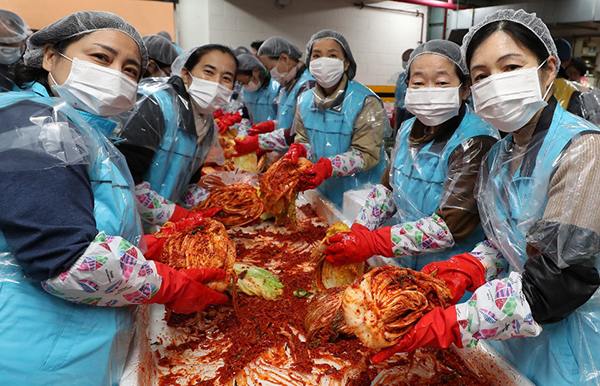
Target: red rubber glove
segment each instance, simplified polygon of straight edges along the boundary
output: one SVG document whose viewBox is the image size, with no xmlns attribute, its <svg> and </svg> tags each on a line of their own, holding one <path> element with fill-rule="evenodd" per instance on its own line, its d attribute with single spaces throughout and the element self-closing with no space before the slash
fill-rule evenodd
<svg viewBox="0 0 600 386">
<path fill-rule="evenodd" d="M 238 157 L 250 153 L 255 152 L 259 150 L 259 146 L 258 135 L 253 136 L 249 136 L 241 140 L 235 139 L 236 144 L 235 145 L 235 149 L 238 154 L 234 154 L 234 157 Z"/>
<path fill-rule="evenodd" d="M 251 136 L 255 135 L 268 133 L 274 131 L 275 126 L 275 122 L 273 121 L 265 121 L 267 122 L 263 122 L 256 124 L 252 125 L 252 126 L 248 131 L 248 135 Z"/>
<path fill-rule="evenodd" d="M 425 346 L 434 346 L 444 348 L 448 348 L 453 342 L 458 348 L 463 348 L 456 312 L 455 306 L 444 309 L 440 307 L 435 308 L 421 318 L 405 336 L 394 346 L 384 349 L 378 353 L 372 358 L 372 362 L 376 364 L 384 361 L 393 355 L 398 352 L 411 352 Z"/>
<path fill-rule="evenodd" d="M 302 144 L 298 143 L 292 143 L 286 153 L 282 158 L 286 158 L 290 160 L 292 164 L 297 164 L 299 158 L 302 157 L 307 157 L 307 151 L 306 147 Z"/>
<path fill-rule="evenodd" d="M 300 178 L 300 189 L 303 190 L 314 189 L 323 183 L 324 180 L 330 178 L 332 175 L 333 169 L 332 164 L 330 160 L 326 158 L 320 158 L 318 162 L 308 169 L 304 171 L 302 176 Z"/>
<path fill-rule="evenodd" d="M 222 109 L 218 109 L 213 112 L 213 117 L 214 119 L 218 119 L 224 116 L 225 115 Z"/>
<path fill-rule="evenodd" d="M 162 283 L 158 292 L 148 300 L 145 304 L 153 304 L 151 303 L 163 304 L 177 313 L 187 314 L 201 311 L 210 305 L 214 305 L 227 303 L 229 299 L 226 295 L 210 289 L 203 284 L 209 282 L 225 278 L 226 274 L 225 271 L 218 269 L 189 269 L 178 271 L 159 262 L 155 262 L 158 274 L 162 277 Z"/>
<path fill-rule="evenodd" d="M 219 134 L 223 134 L 233 125 L 237 123 L 241 122 L 242 118 L 241 114 L 238 112 L 234 113 L 236 114 L 227 114 L 218 120 L 217 124 L 219 128 Z"/>
<path fill-rule="evenodd" d="M 452 304 L 456 304 L 464 295 L 466 290 L 473 292 L 485 283 L 485 269 L 478 259 L 468 253 L 452 256 L 449 260 L 431 263 L 422 268 L 421 272 L 429 274 L 436 272 L 434 277 L 443 280 L 447 285 L 453 296 Z"/>
<path fill-rule="evenodd" d="M 339 233 L 329 238 L 330 245 L 325 251 L 326 259 L 334 265 L 340 265 L 363 262 L 375 255 L 381 255 L 389 257 L 393 257 L 391 238 L 391 227 L 384 227 L 371 231 L 364 226 L 354 222 L 351 228 L 352 232 L 345 232 Z"/>
</svg>

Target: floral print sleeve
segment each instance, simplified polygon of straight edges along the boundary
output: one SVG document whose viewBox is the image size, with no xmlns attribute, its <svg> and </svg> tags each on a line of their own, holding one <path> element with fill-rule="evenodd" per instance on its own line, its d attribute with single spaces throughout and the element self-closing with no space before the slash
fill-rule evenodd
<svg viewBox="0 0 600 386">
<path fill-rule="evenodd" d="M 287 149 L 288 145 L 285 136 L 285 129 L 282 128 L 274 130 L 273 132 L 258 135 L 259 144 L 259 148 L 263 150 L 269 150 L 282 151 Z"/>
<path fill-rule="evenodd" d="M 454 247 L 454 239 L 443 219 L 436 214 L 429 217 L 425 217 L 413 222 L 408 222 L 391 227 L 392 250 L 395 257 L 410 256 L 415 256 L 424 253 L 430 253 L 437 252 Z"/>
<path fill-rule="evenodd" d="M 364 170 L 365 162 L 362 154 L 359 150 L 351 149 L 344 153 L 329 158 L 332 164 L 333 170 L 332 177 L 347 176 L 355 174 Z"/>
<path fill-rule="evenodd" d="M 197 205 L 201 202 L 205 200 L 208 196 L 210 192 L 207 190 L 196 184 L 189 184 L 186 188 L 178 204 L 179 205 L 188 210 Z"/>
<path fill-rule="evenodd" d="M 464 347 L 472 347 L 476 345 L 479 339 L 498 340 L 503 340 L 515 337 L 535 337 L 541 333 L 542 328 L 533 318 L 530 307 L 522 290 L 522 282 L 521 275 L 513 271 L 507 278 L 500 280 L 493 280 L 478 288 L 468 302 L 456 305 L 457 320 L 460 329 L 462 342 Z"/>
<path fill-rule="evenodd" d="M 385 222 L 391 218 L 396 209 L 395 203 L 393 199 L 393 193 L 383 185 L 377 184 L 369 193 L 363 207 L 359 213 L 355 222 L 364 226 L 372 231 L 382 226 Z"/>
<path fill-rule="evenodd" d="M 485 241 L 478 243 L 470 253 L 481 262 L 485 269 L 485 279 L 488 281 L 498 278 L 503 273 L 508 271 L 508 262 L 502 255 L 502 254 L 493 242 L 489 240 L 485 240 Z"/>
<path fill-rule="evenodd" d="M 116 307 L 144 303 L 158 292 L 162 283 L 162 278 L 157 273 L 155 263 L 146 260 L 141 251 L 126 240 L 117 236 L 107 236 L 104 232 L 100 232 L 90 244 L 81 257 L 67 270 L 55 277 L 42 282 L 42 287 L 49 293 L 74 303 L 102 306 Z"/>
<path fill-rule="evenodd" d="M 143 182 L 135 186 L 136 205 L 139 213 L 142 219 L 154 225 L 162 225 L 168 221 L 175 211 L 176 205 L 153 190 L 148 182 Z"/>
</svg>

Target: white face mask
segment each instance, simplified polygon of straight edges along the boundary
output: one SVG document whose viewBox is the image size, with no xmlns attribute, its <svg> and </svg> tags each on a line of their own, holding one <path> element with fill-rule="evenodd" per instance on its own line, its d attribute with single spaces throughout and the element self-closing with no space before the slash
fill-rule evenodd
<svg viewBox="0 0 600 386">
<path fill-rule="evenodd" d="M 270 70 L 270 74 L 272 78 L 278 82 L 283 86 L 287 85 L 296 75 L 297 69 L 297 67 L 295 67 L 290 71 L 284 72 L 282 73 L 278 71 L 277 67 L 281 59 L 279 59 L 277 65 Z"/>
<path fill-rule="evenodd" d="M 537 67 L 513 71 L 489 76 L 471 87 L 475 112 L 479 117 L 495 126 L 498 130 L 508 133 L 518 130 L 528 123 L 539 110 L 548 105 L 544 100 L 552 85 L 548 89 L 542 97 L 541 91 L 538 70 L 545 62 Z"/>
<path fill-rule="evenodd" d="M 246 91 L 250 92 L 254 92 L 258 90 L 260 88 L 260 84 L 258 83 L 254 83 L 253 81 L 249 81 L 247 84 L 243 85 Z"/>
<path fill-rule="evenodd" d="M 458 115 L 460 107 L 462 103 L 460 96 L 460 85 L 457 87 L 449 87 L 443 88 L 439 87 L 421 88 L 408 88 L 405 97 L 405 103 L 406 109 L 416 116 L 419 121 L 428 126 L 436 126 L 441 124 Z"/>
<path fill-rule="evenodd" d="M 0 47 L 0 64 L 7 65 L 11 65 L 15 63 L 20 59 L 22 55 L 22 51 L 21 47 Z"/>
<path fill-rule="evenodd" d="M 222 108 L 228 104 L 233 91 L 216 82 L 209 81 L 194 77 L 190 75 L 192 79 L 192 83 L 187 90 L 198 109 L 201 114 L 207 114 Z"/>
<path fill-rule="evenodd" d="M 71 59 L 61 54 L 60 55 L 72 62 L 70 74 L 62 85 L 58 85 L 51 72 L 50 74 L 51 80 L 56 84 L 51 86 L 61 98 L 65 99 L 74 108 L 105 117 L 119 114 L 132 109 L 136 101 L 137 83 L 123 73 L 76 58 Z"/>
<path fill-rule="evenodd" d="M 341 79 L 344 72 L 344 61 L 334 58 L 322 57 L 310 61 L 309 70 L 318 83 L 320 85 L 324 88 L 328 88 L 334 86 Z"/>
</svg>

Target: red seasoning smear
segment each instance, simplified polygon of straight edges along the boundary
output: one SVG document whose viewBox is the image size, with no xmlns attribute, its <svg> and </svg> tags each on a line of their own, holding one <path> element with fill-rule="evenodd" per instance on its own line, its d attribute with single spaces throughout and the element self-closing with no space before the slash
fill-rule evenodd
<svg viewBox="0 0 600 386">
<path fill-rule="evenodd" d="M 342 378 L 344 374 L 327 364 L 315 364 L 313 359 L 327 353 L 328 357 L 338 358 L 352 366 L 365 367 L 363 373 L 349 382 L 350 386 L 368 386 L 383 367 L 364 366 L 365 360 L 370 354 L 356 339 L 341 340 L 335 343 L 319 341 L 301 342 L 298 333 L 305 336 L 303 324 L 309 299 L 295 297 L 294 291 L 300 289 L 312 291 L 312 277 L 314 264 L 310 263 L 312 247 L 308 247 L 307 243 L 315 247 L 325 236 L 326 227 L 312 225 L 311 221 L 319 219 L 309 205 L 298 208 L 301 213 L 296 230 L 290 226 L 285 229 L 268 227 L 250 231 L 230 230 L 229 234 L 236 244 L 237 261 L 248 261 L 252 264 L 266 268 L 277 274 L 284 285 L 283 295 L 276 301 L 269 301 L 259 297 L 239 293 L 239 311 L 236 316 L 231 305 L 212 308 L 201 314 L 187 315 L 170 315 L 169 326 L 183 329 L 188 338 L 183 344 L 166 346 L 165 357 L 159 359 L 159 365 L 172 371 L 160 378 L 160 386 L 189 384 L 203 386 L 225 384 L 232 379 L 243 369 L 273 347 L 285 345 L 293 359 L 293 371 L 300 373 L 310 373 L 316 370 L 319 374 Z M 216 376 L 210 379 L 201 379 L 190 366 L 182 371 L 181 366 L 190 363 L 191 351 L 213 349 L 199 361 L 197 366 L 203 366 L 207 363 L 223 361 L 224 365 L 218 369 Z M 466 368 L 462 364 L 454 365 L 452 354 L 447 354 L 452 366 L 441 366 L 438 381 L 457 386 L 466 379 L 476 380 L 477 376 L 473 375 L 469 378 L 457 377 L 452 374 L 458 368 L 460 372 Z M 418 385 L 419 380 L 413 379 Z"/>
</svg>

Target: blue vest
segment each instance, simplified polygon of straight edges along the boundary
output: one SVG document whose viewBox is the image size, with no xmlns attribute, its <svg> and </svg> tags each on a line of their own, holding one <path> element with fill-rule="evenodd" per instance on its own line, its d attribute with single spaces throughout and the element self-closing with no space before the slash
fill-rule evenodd
<svg viewBox="0 0 600 386">
<path fill-rule="evenodd" d="M 407 88 L 406 80 L 407 72 L 405 71 L 398 76 L 395 88 L 395 97 L 394 106 L 405 110 L 405 105 L 404 101 Z"/>
<path fill-rule="evenodd" d="M 350 80 L 347 85 L 343 102 L 339 109 L 331 107 L 325 110 L 319 109 L 314 103 L 312 90 L 305 91 L 299 98 L 298 105 L 315 160 L 332 157 L 349 151 L 354 130 L 355 121 L 363 108 L 365 99 L 370 96 L 376 96 L 373 92 L 361 84 Z M 344 192 L 358 187 L 366 183 L 380 183 L 382 174 L 387 166 L 387 158 L 382 144 L 380 152 L 380 162 L 371 169 L 365 172 L 361 172 L 351 176 L 335 177 L 326 180 L 318 187 L 318 191 L 323 194 L 339 207 L 342 207 Z"/>
<path fill-rule="evenodd" d="M 277 111 L 277 119 L 279 128 L 287 129 L 291 127 L 293 122 L 296 104 L 298 98 L 301 90 L 306 83 L 310 81 L 315 81 L 314 78 L 306 68 L 303 73 L 290 90 L 281 86 L 278 98 Z"/>
<path fill-rule="evenodd" d="M 243 94 L 244 102 L 248 110 L 252 124 L 257 124 L 263 122 L 274 120 L 277 118 L 277 108 L 276 99 L 280 89 L 280 84 L 271 78 L 267 87 L 262 87 L 256 91 L 250 92 L 244 89 Z"/>
<path fill-rule="evenodd" d="M 526 259 L 526 234 L 530 226 L 542 218 L 548 199 L 549 184 L 556 167 L 555 163 L 569 143 L 578 136 L 587 132 L 597 132 L 598 128 L 586 121 L 568 113 L 557 104 L 551 124 L 537 152 L 532 168 L 522 170 L 524 161 L 512 177 L 508 173 L 508 151 L 511 143 L 512 135 L 496 144 L 489 153 L 488 169 L 490 169 L 485 189 L 481 192 L 482 200 L 478 203 L 482 211 L 490 214 L 489 222 L 483 222 L 488 238 L 496 242 L 513 267 L 522 267 Z M 600 366 L 600 297 L 597 292 L 589 301 L 563 320 L 557 323 L 544 325 L 542 334 L 535 338 L 488 342 L 537 385 L 562 385 L 599 384 L 597 370 Z M 587 375 L 596 375 L 588 383 L 579 381 Z M 530 145 L 536 144 L 535 135 Z"/>
<path fill-rule="evenodd" d="M 14 259 L 4 237 L 0 231 L 0 334 L 3 340 L 0 364 L 1 383 L 9 385 L 28 384 L 46 385 L 63 384 L 94 385 L 118 385 L 133 333 L 132 314 L 135 308 L 116 308 L 75 305 L 45 292 L 39 283 L 28 281 Z M 134 208 L 133 181 L 123 157 L 99 131 L 98 126 L 108 130 L 108 122 L 99 116 L 95 126 L 93 116 L 87 115 L 84 120 L 75 110 L 59 106 L 55 108 L 65 112 L 78 129 L 89 151 L 89 173 L 94 195 L 94 213 L 97 229 L 111 235 L 119 235 L 136 244 L 141 239 L 141 228 Z M 22 100 L 30 100 L 51 106 L 53 102 L 59 102 L 59 98 L 49 98 L 41 85 L 33 85 L 35 92 L 27 91 L 5 93 L 0 96 L 0 107 L 4 107 Z M 91 128 L 85 121 L 92 123 Z"/>
<path fill-rule="evenodd" d="M 409 143 L 409 137 L 415 121 L 415 117 L 405 121 L 399 130 L 392 163 L 390 183 L 393 187 L 394 199 L 397 208 L 397 212 L 393 220 L 395 224 L 416 221 L 421 218 L 432 215 L 439 208 L 444 184 L 448 177 L 449 160 L 451 155 L 458 146 L 472 138 L 484 136 L 499 139 L 498 131 L 494 127 L 466 109 L 464 117 L 452 136 L 446 142 L 432 141 L 419 148 L 410 148 Z M 417 257 L 409 256 L 397 259 L 400 265 L 419 270 L 427 264 L 436 261 L 441 261 L 460 253 L 471 251 L 477 242 L 482 241 L 485 236 L 481 227 L 477 227 L 475 231 L 464 240 L 455 244 L 453 248 L 438 253 L 424 254 Z"/>
<path fill-rule="evenodd" d="M 167 199 L 176 203 L 181 197 L 192 176 L 204 162 L 215 134 L 213 123 L 199 146 L 197 143 L 198 138 L 195 127 L 186 127 L 191 124 L 189 118 L 183 115 L 192 113 L 192 109 L 182 111 L 177 102 L 178 97 L 174 95 L 174 91 L 162 88 L 148 87 L 142 82 L 137 91 L 142 94 L 150 94 L 159 104 L 163 113 L 165 130 L 161 144 L 155 153 L 151 164 L 143 179 L 150 183 L 152 189 Z"/>
</svg>

